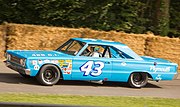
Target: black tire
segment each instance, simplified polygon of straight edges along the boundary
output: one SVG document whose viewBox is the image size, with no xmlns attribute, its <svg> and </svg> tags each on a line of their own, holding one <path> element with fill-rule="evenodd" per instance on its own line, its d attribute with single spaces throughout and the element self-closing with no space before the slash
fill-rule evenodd
<svg viewBox="0 0 180 107">
<path fill-rule="evenodd" d="M 129 78 L 128 82 L 130 86 L 131 87 L 135 88 L 139 88 L 143 87 L 147 84 L 148 80 L 148 76 L 147 73 L 137 72 L 133 73 L 132 73 Z"/>
<path fill-rule="evenodd" d="M 33 78 L 31 76 L 21 73 L 19 73 L 22 77 L 27 78 Z"/>
<path fill-rule="evenodd" d="M 60 70 L 54 65 L 44 65 L 40 70 L 37 76 L 36 77 L 40 84 L 48 86 L 51 86 L 55 84 L 59 81 L 60 77 Z"/>
</svg>

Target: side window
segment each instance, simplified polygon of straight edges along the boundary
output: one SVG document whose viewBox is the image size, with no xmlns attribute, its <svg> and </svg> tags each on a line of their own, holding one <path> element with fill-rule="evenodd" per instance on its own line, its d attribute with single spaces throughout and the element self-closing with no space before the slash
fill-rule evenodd
<svg viewBox="0 0 180 107">
<path fill-rule="evenodd" d="M 118 58 L 129 59 L 133 59 L 133 58 L 121 51 L 113 47 L 109 47 L 110 51 L 111 58 Z"/>
<path fill-rule="evenodd" d="M 105 50 L 103 57 L 108 58 L 112 57 L 111 56 L 109 50 L 109 48 L 106 49 L 108 50 Z"/>
<path fill-rule="evenodd" d="M 63 47 L 62 46 L 61 51 L 66 51 L 70 45 L 71 45 L 73 41 L 71 40 L 69 40 L 69 41 L 65 43 Z"/>
<path fill-rule="evenodd" d="M 60 50 L 62 52 L 72 55 L 76 55 L 82 48 L 85 44 L 85 43 L 73 40 L 69 40 L 69 41 L 62 46 L 63 47 L 58 48 L 58 50 Z"/>
<path fill-rule="evenodd" d="M 102 55 L 105 49 L 103 46 L 97 45 L 89 45 L 82 53 L 80 56 L 84 56 L 93 57 L 102 57 Z"/>
<path fill-rule="evenodd" d="M 122 53 L 117 52 L 119 51 L 114 48 L 110 47 L 109 49 L 110 49 L 111 58 L 125 58 L 120 54 Z"/>
<path fill-rule="evenodd" d="M 77 41 L 73 41 L 73 42 L 68 48 L 69 51 L 77 51 L 78 50 L 79 51 L 82 47 Z"/>
</svg>

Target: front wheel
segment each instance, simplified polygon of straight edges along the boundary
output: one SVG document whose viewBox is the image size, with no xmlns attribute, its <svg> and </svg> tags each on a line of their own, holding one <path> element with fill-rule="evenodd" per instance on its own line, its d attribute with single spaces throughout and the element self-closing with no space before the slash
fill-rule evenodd
<svg viewBox="0 0 180 107">
<path fill-rule="evenodd" d="M 147 73 L 137 72 L 136 73 L 132 73 L 129 78 L 129 81 L 128 82 L 131 87 L 135 88 L 139 88 L 143 87 L 147 84 L 148 80 L 148 76 Z"/>
<path fill-rule="evenodd" d="M 40 84 L 48 86 L 51 86 L 55 84 L 59 81 L 60 77 L 60 70 L 54 65 L 44 65 L 40 70 L 40 71 L 36 77 Z"/>
</svg>

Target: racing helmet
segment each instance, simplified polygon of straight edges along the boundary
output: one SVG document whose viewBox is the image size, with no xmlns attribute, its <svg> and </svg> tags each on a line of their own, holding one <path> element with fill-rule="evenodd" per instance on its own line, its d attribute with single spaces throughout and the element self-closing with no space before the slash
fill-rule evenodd
<svg viewBox="0 0 180 107">
<path fill-rule="evenodd" d="M 97 46 L 95 46 L 94 49 L 94 51 L 98 51 L 100 48 Z"/>
</svg>

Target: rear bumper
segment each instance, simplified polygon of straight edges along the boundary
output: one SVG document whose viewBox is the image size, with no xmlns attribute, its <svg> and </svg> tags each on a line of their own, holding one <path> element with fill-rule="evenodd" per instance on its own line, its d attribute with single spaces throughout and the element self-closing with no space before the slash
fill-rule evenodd
<svg viewBox="0 0 180 107">
<path fill-rule="evenodd" d="M 18 66 L 17 65 L 7 61 L 4 61 L 4 62 L 8 68 L 9 68 L 18 72 L 22 74 L 30 75 L 31 73 L 30 69 L 26 69 L 22 67 Z"/>
</svg>

